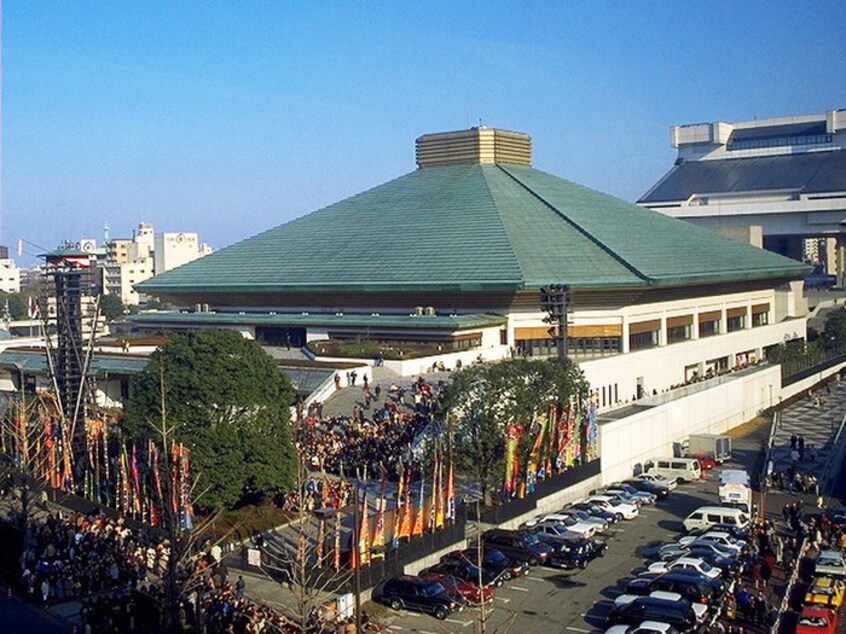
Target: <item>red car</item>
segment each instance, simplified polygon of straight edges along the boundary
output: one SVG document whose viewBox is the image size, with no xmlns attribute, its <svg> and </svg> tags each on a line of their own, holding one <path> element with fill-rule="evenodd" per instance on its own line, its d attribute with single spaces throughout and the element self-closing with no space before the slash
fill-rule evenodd
<svg viewBox="0 0 846 634">
<path fill-rule="evenodd" d="M 802 611 L 797 623 L 796 630 L 796 634 L 834 634 L 837 627 L 837 612 L 826 608 L 809 607 L 805 607 Z"/>
<path fill-rule="evenodd" d="M 719 465 L 711 454 L 699 453 L 694 453 L 689 455 L 689 457 L 697 459 L 699 463 L 703 476 L 707 471 L 717 467 Z"/>
<path fill-rule="evenodd" d="M 428 572 L 419 576 L 423 579 L 440 583 L 446 588 L 448 592 L 454 592 L 461 596 L 468 603 L 474 605 L 479 605 L 483 596 L 486 604 L 493 602 L 493 588 L 489 586 L 484 586 L 481 592 L 476 584 L 471 583 L 446 574 L 434 572 Z"/>
</svg>

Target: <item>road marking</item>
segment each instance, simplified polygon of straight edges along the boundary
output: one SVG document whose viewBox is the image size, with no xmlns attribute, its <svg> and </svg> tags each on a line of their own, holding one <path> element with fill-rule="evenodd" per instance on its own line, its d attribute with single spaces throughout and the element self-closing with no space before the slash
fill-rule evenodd
<svg viewBox="0 0 846 634">
<path fill-rule="evenodd" d="M 419 634 L 436 634 L 438 633 L 422 630 L 418 630 Z"/>
<path fill-rule="evenodd" d="M 466 627 L 472 624 L 475 621 L 462 621 L 460 620 L 447 618 L 444 622 L 448 622 L 458 624 L 462 626 L 462 627 Z"/>
<path fill-rule="evenodd" d="M 394 625 L 390 625 L 392 626 L 388 626 L 387 629 L 396 631 L 400 631 L 404 629 L 400 626 Z"/>
<path fill-rule="evenodd" d="M 523 592 L 529 592 L 529 589 L 527 588 L 522 587 L 518 586 L 509 586 L 510 589 Z"/>
<path fill-rule="evenodd" d="M 507 604 L 512 600 L 509 598 L 499 597 L 495 597 L 495 599 Z"/>
<path fill-rule="evenodd" d="M 570 626 L 568 626 L 564 628 L 567 630 L 588 634 L 590 634 L 593 630 L 589 630 Z"/>
</svg>

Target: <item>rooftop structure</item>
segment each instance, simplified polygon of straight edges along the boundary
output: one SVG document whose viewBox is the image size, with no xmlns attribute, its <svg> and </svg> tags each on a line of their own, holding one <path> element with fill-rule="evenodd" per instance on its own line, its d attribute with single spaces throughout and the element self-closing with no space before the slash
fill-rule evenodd
<svg viewBox="0 0 846 634">
<path fill-rule="evenodd" d="M 698 226 L 736 236 L 743 235 L 751 227 L 760 227 L 765 248 L 799 260 L 808 252 L 802 242 L 807 239 L 822 239 L 823 253 L 818 254 L 822 264 L 837 269 L 842 283 L 845 260 L 842 253 L 835 257 L 834 248 L 842 249 L 846 217 L 846 110 L 832 110 L 825 113 L 733 123 L 704 123 L 673 127 L 670 131 L 671 145 L 679 150 L 673 167 L 639 200 L 639 204 Z"/>
</svg>

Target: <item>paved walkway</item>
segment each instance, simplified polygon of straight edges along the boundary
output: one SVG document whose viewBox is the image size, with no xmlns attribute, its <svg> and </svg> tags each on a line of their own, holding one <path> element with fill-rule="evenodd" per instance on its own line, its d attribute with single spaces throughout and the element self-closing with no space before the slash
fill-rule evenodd
<svg viewBox="0 0 846 634">
<path fill-rule="evenodd" d="M 825 496 L 842 494 L 837 487 L 837 470 L 843 458 L 844 441 L 841 437 L 836 447 L 834 442 L 846 414 L 846 381 L 834 381 L 826 387 L 820 388 L 809 398 L 804 398 L 790 406 L 781 412 L 780 420 L 775 431 L 772 454 L 773 468 L 777 471 L 786 471 L 792 464 L 790 441 L 792 435 L 804 437 L 804 459 L 796 463 L 795 468 L 800 472 L 814 475 L 820 484 L 821 491 Z"/>
</svg>

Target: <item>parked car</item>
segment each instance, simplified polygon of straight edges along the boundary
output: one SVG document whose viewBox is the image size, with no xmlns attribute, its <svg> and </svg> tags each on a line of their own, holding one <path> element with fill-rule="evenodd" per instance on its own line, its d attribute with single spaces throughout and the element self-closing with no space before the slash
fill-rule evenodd
<svg viewBox="0 0 846 634">
<path fill-rule="evenodd" d="M 717 467 L 719 465 L 713 455 L 704 453 L 691 453 L 688 457 L 696 459 L 699 463 L 703 479 L 708 471 Z"/>
<path fill-rule="evenodd" d="M 634 496 L 621 489 L 615 489 L 611 487 L 605 487 L 591 491 L 591 495 L 598 495 L 609 496 L 614 498 L 621 502 L 636 506 L 638 509 L 646 502 L 642 499 Z"/>
<path fill-rule="evenodd" d="M 796 634 L 834 634 L 837 628 L 838 616 L 836 611 L 830 609 L 824 608 L 805 606 L 802 611 L 797 622 L 796 629 Z"/>
<path fill-rule="evenodd" d="M 678 634 L 678 630 L 666 623 L 655 621 L 645 621 L 637 625 L 616 625 L 609 628 L 605 631 L 605 634 Z"/>
<path fill-rule="evenodd" d="M 603 532 L 607 530 L 611 523 L 606 519 L 592 515 L 585 510 L 569 507 L 565 507 L 562 511 L 562 513 L 570 514 L 574 517 L 582 522 L 596 524 L 598 532 Z"/>
<path fill-rule="evenodd" d="M 841 579 L 830 577 L 823 577 L 819 576 L 814 578 L 813 582 L 808 589 L 805 596 L 805 603 L 811 605 L 818 605 L 832 608 L 839 609 L 843 602 L 844 596 L 846 592 L 846 582 Z"/>
<path fill-rule="evenodd" d="M 637 625 L 645 621 L 658 621 L 666 623 L 681 631 L 686 631 L 696 628 L 698 624 L 696 615 L 688 601 L 673 601 L 650 597 L 638 597 L 624 605 L 614 605 L 608 613 L 607 620 L 608 625 L 621 624 Z"/>
<path fill-rule="evenodd" d="M 648 598 L 661 599 L 669 601 L 687 601 L 678 593 L 659 590 L 656 590 L 649 593 Z M 692 603 L 688 601 L 693 609 L 698 623 L 702 623 L 706 619 L 708 607 L 700 603 Z M 637 595 L 631 595 L 623 594 L 614 599 L 614 605 L 625 605 L 639 598 Z"/>
<path fill-rule="evenodd" d="M 614 524 L 618 522 L 622 519 L 622 514 L 608 511 L 595 504 L 584 501 L 579 501 L 569 505 L 568 508 L 586 512 L 592 516 L 598 518 L 605 520 L 610 524 Z"/>
<path fill-rule="evenodd" d="M 618 482 L 607 487 L 608 490 L 613 491 L 621 490 L 633 497 L 638 499 L 642 499 L 646 504 L 653 504 L 657 501 L 657 497 L 655 494 L 641 490 L 624 482 Z"/>
<path fill-rule="evenodd" d="M 695 538 L 705 534 L 714 532 L 725 533 L 731 536 L 733 538 L 748 543 L 749 534 L 748 530 L 735 525 L 723 524 L 716 524 L 705 528 L 700 528 L 689 531 L 687 536 Z"/>
<path fill-rule="evenodd" d="M 669 478 L 658 473 L 650 472 L 646 472 L 634 476 L 635 479 L 656 483 L 666 487 L 671 491 L 677 488 L 678 484 L 677 480 Z"/>
<path fill-rule="evenodd" d="M 820 551 L 817 557 L 815 570 L 816 574 L 840 577 L 846 577 L 846 564 L 842 550 L 826 549 Z"/>
<path fill-rule="evenodd" d="M 624 480 L 624 483 L 634 487 L 639 490 L 654 494 L 657 498 L 659 500 L 665 499 L 670 494 L 670 488 L 657 482 L 635 478 Z"/>
<path fill-rule="evenodd" d="M 625 589 L 625 594 L 640 595 L 646 595 L 656 590 L 675 592 L 692 603 L 713 605 L 721 599 L 725 592 L 725 584 L 721 581 L 697 574 L 698 575 L 685 574 L 681 571 L 671 571 L 652 578 L 636 578 L 629 582 Z"/>
<path fill-rule="evenodd" d="M 616 498 L 612 496 L 598 495 L 594 495 L 586 501 L 597 505 L 604 509 L 612 512 L 619 513 L 622 518 L 627 520 L 631 520 L 635 518 L 639 515 L 639 510 L 637 506 L 621 502 Z"/>
<path fill-rule="evenodd" d="M 485 568 L 479 569 L 476 565 L 465 559 L 455 559 L 444 559 L 439 563 L 424 570 L 424 574 L 430 572 L 452 576 L 464 581 L 478 584 L 481 571 L 481 579 L 483 586 L 499 586 L 503 583 L 501 576 L 495 574 Z"/>
<path fill-rule="evenodd" d="M 569 531 L 577 533 L 585 537 L 592 537 L 598 530 L 595 524 L 583 522 L 568 514 L 562 513 L 550 513 L 545 515 L 539 516 L 525 523 L 525 526 L 529 528 L 542 524 L 560 524 L 567 528 Z"/>
<path fill-rule="evenodd" d="M 696 553 L 696 556 L 706 555 L 710 557 L 737 558 L 739 551 L 726 548 L 719 544 L 712 542 L 695 540 L 684 545 L 676 543 L 665 544 L 658 549 L 658 558 L 664 560 L 672 559 L 684 556 L 688 553 Z"/>
<path fill-rule="evenodd" d="M 646 569 L 650 572 L 657 572 L 661 573 L 679 569 L 691 569 L 713 579 L 720 577 L 722 573 L 721 569 L 711 565 L 703 559 L 690 557 L 682 557 L 671 561 L 660 561 L 652 564 Z"/>
<path fill-rule="evenodd" d="M 420 577 L 425 580 L 437 582 L 444 586 L 447 591 L 451 591 L 457 594 L 467 603 L 473 605 L 478 605 L 483 602 L 487 604 L 492 602 L 494 597 L 494 592 L 492 586 L 483 586 L 480 588 L 476 583 L 460 579 L 456 577 L 442 573 L 428 571 L 425 573 L 421 573 Z"/>
<path fill-rule="evenodd" d="M 481 554 L 481 562 L 482 568 L 488 570 L 503 581 L 508 581 L 512 578 L 527 575 L 530 569 L 527 562 L 520 562 L 506 556 L 499 550 L 483 546 Z M 441 560 L 456 559 L 476 563 L 478 555 L 476 548 L 472 548 L 460 551 L 454 551 L 445 555 Z"/>
<path fill-rule="evenodd" d="M 498 529 L 491 529 L 482 534 L 483 544 L 495 548 L 507 556 L 526 560 L 529 565 L 533 566 L 544 563 L 552 553 L 553 549 L 530 532 L 526 531 Z"/>
<path fill-rule="evenodd" d="M 709 530 L 699 534 L 692 534 L 686 535 L 680 538 L 677 543 L 683 546 L 696 542 L 710 542 L 721 545 L 727 549 L 740 553 L 746 546 L 748 542 L 736 538 L 728 532 L 724 531 Z"/>
<path fill-rule="evenodd" d="M 568 569 L 585 568 L 592 558 L 590 551 L 576 542 L 567 538 L 544 533 L 538 533 L 536 537 L 553 547 L 554 551 L 547 560 L 545 565 L 550 567 Z M 580 541 L 591 541 L 580 537 L 576 535 L 576 539 Z"/>
<path fill-rule="evenodd" d="M 443 585 L 439 583 L 408 575 L 402 575 L 389 578 L 380 582 L 374 589 L 372 595 L 373 600 L 390 607 L 394 610 L 406 609 L 430 614 L 441 620 L 445 619 L 454 612 L 459 610 L 463 607 L 449 595 Z"/>
</svg>

